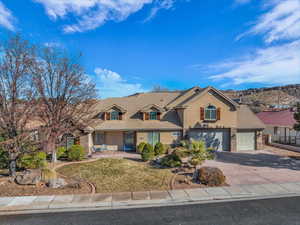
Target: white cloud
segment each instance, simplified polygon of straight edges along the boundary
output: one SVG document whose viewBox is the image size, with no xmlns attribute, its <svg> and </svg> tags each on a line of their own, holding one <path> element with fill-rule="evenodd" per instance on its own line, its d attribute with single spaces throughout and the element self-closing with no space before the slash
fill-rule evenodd
<svg viewBox="0 0 300 225">
<path fill-rule="evenodd" d="M 278 46 L 269 47 L 262 49 L 258 49 L 254 54 L 246 56 L 244 59 L 234 60 L 228 61 L 224 63 L 213 66 L 211 69 L 221 71 L 210 77 L 212 80 L 225 80 L 226 83 L 236 85 L 244 83 L 253 83 L 276 84 L 288 84 L 300 82 L 300 41 L 294 41 L 294 42 Z"/>
<path fill-rule="evenodd" d="M 269 0 L 265 6 L 267 10 L 256 22 L 254 26 L 247 32 L 239 37 L 239 38 L 244 36 L 248 34 L 263 34 L 265 43 L 269 43 L 280 40 L 294 40 L 300 38 L 300 0 L 287 0 L 283 1 L 273 0 Z"/>
<path fill-rule="evenodd" d="M 10 10 L 6 8 L 4 4 L 0 1 L 0 25 L 12 31 L 14 31 L 15 30 L 14 23 L 16 19 L 15 19 Z"/>
<path fill-rule="evenodd" d="M 171 9 L 173 6 L 175 2 L 175 0 L 162 0 L 160 1 L 161 0 L 157 1 L 155 5 L 151 10 L 149 16 L 143 21 L 145 22 L 149 21 L 154 18 L 159 11 L 163 9 Z"/>
<path fill-rule="evenodd" d="M 154 8 L 153 8 L 150 16 L 153 17 L 157 12 L 159 10 L 163 8 L 167 9 L 172 7 L 175 0 L 32 0 L 34 1 L 43 4 L 48 15 L 53 19 L 64 19 L 68 16 L 71 15 L 76 18 L 77 22 L 73 24 L 65 25 L 63 29 L 67 33 L 82 32 L 94 29 L 104 24 L 108 21 L 122 21 L 128 18 L 132 14 L 142 9 L 145 5 L 149 4 L 153 4 Z"/>
<path fill-rule="evenodd" d="M 127 96 L 135 93 L 142 92 L 147 92 L 147 90 L 143 88 L 141 84 L 137 83 L 130 83 L 124 79 L 123 79 L 121 75 L 115 72 L 105 69 L 100 68 L 96 68 L 95 71 L 96 77 L 96 81 L 100 94 L 101 98 Z"/>
</svg>

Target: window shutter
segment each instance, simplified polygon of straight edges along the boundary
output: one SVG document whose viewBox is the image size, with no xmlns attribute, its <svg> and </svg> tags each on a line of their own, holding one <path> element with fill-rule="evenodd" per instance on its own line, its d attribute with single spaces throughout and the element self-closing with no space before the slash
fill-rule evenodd
<svg viewBox="0 0 300 225">
<path fill-rule="evenodd" d="M 123 116 L 123 115 L 120 111 L 119 116 L 119 120 L 122 120 Z"/>
<path fill-rule="evenodd" d="M 202 107 L 200 107 L 200 120 L 204 120 L 205 116 L 204 118 L 204 108 Z"/>
<path fill-rule="evenodd" d="M 157 120 L 160 120 L 161 118 L 161 113 L 159 111 L 157 114 Z"/>
<path fill-rule="evenodd" d="M 220 120 L 221 118 L 221 108 L 217 108 L 217 120 Z"/>
<path fill-rule="evenodd" d="M 149 113 L 147 113 L 149 112 L 145 113 L 145 120 L 149 120 Z"/>
<path fill-rule="evenodd" d="M 108 111 L 106 114 L 106 119 L 109 120 L 110 120 L 110 113 Z"/>
</svg>

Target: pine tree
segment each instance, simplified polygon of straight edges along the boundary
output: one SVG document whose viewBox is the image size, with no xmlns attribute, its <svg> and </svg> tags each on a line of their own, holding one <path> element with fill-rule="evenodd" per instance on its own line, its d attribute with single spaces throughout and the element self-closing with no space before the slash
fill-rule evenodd
<svg viewBox="0 0 300 225">
<path fill-rule="evenodd" d="M 295 125 L 294 123 L 294 128 L 296 131 L 300 131 L 300 103 L 297 104 L 297 109 L 295 113 L 294 114 L 294 119 L 297 121 Z"/>
</svg>

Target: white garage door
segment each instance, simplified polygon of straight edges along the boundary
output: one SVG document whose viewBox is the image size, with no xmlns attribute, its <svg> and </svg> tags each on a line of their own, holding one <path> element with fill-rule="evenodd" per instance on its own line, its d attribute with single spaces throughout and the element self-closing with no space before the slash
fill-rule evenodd
<svg viewBox="0 0 300 225">
<path fill-rule="evenodd" d="M 229 151 L 230 149 L 230 134 L 229 129 L 196 129 L 189 132 L 189 136 L 191 139 L 199 141 L 202 140 L 206 143 L 207 147 L 211 147 L 219 151 Z"/>
<path fill-rule="evenodd" d="M 254 131 L 250 132 L 240 132 L 240 130 L 237 134 L 237 150 L 240 151 L 255 150 L 255 133 Z"/>
</svg>

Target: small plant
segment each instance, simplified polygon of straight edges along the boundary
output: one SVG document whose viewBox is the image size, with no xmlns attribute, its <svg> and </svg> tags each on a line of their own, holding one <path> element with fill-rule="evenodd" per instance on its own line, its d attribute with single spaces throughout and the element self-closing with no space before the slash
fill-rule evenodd
<svg viewBox="0 0 300 225">
<path fill-rule="evenodd" d="M 173 154 L 177 155 L 179 158 L 185 158 L 189 156 L 190 156 L 190 151 L 185 148 L 181 147 L 177 147 L 174 151 Z"/>
<path fill-rule="evenodd" d="M 73 145 L 67 150 L 67 154 L 68 160 L 73 161 L 80 161 L 84 159 L 85 153 L 83 146 L 79 145 Z"/>
<path fill-rule="evenodd" d="M 137 147 L 137 152 L 141 154 L 143 152 L 144 148 L 147 143 L 143 142 L 141 142 Z"/>
<path fill-rule="evenodd" d="M 57 159 L 66 158 L 67 158 L 67 149 L 65 147 L 61 146 L 62 147 L 58 147 L 57 149 L 56 156 L 57 154 Z"/>
<path fill-rule="evenodd" d="M 164 167 L 165 166 L 173 168 L 176 167 L 180 167 L 182 163 L 182 162 L 179 156 L 173 153 L 171 154 L 166 156 L 162 159 L 161 163 Z"/>
<path fill-rule="evenodd" d="M 156 156 L 159 156 L 165 154 L 166 152 L 165 146 L 160 142 L 158 142 L 155 146 L 154 151 Z"/>
<path fill-rule="evenodd" d="M 143 161 L 149 161 L 154 159 L 155 155 L 154 149 L 153 148 L 151 144 L 146 144 L 144 147 L 143 151 L 142 152 L 142 156 L 141 154 Z"/>
<path fill-rule="evenodd" d="M 0 169 L 4 169 L 8 168 L 8 152 L 4 151 L 1 147 L 0 150 Z"/>
<path fill-rule="evenodd" d="M 47 156 L 45 152 L 36 152 L 34 153 L 28 154 L 24 154 L 23 156 L 19 158 L 18 163 L 18 167 L 28 169 L 35 169 L 44 168 L 46 165 L 47 164 L 46 159 Z"/>
</svg>

